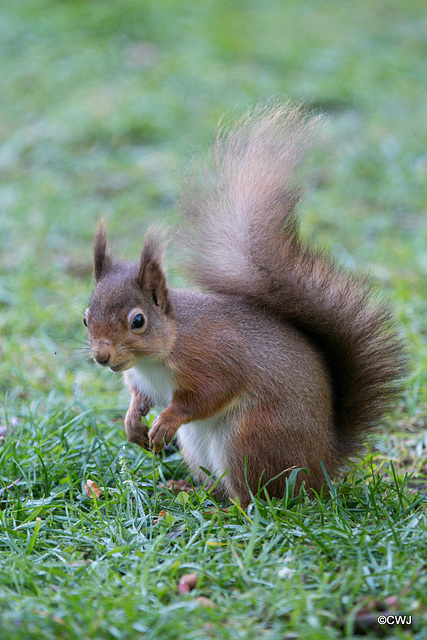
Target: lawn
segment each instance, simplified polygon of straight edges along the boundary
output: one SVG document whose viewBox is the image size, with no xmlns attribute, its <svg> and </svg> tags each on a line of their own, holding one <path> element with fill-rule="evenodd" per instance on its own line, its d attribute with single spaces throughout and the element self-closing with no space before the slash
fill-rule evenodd
<svg viewBox="0 0 427 640">
<path fill-rule="evenodd" d="M 425 213 L 427 167 L 423 43 L 426 15 L 420 0 L 235 1 L 108 0 L 16 0 L 0 7 L 0 395 L 0 636 L 2 640 L 53 639 L 318 639 L 366 637 L 427 638 L 427 350 L 426 337 L 427 221 Z M 307 194 L 300 206 L 305 236 L 320 246 L 327 246 L 341 264 L 368 272 L 377 289 L 391 300 L 408 348 L 409 372 L 403 394 L 351 470 L 314 499 L 289 494 L 281 501 L 256 500 L 245 512 L 237 505 L 215 504 L 204 490 L 175 495 L 162 486 L 172 478 L 190 478 L 176 450 L 158 459 L 126 442 L 122 421 L 129 401 L 120 376 L 100 369 L 90 360 L 82 318 L 92 286 L 91 245 L 98 218 L 107 213 L 110 238 L 117 255 L 137 258 L 148 223 L 160 219 L 171 226 L 179 220 L 177 201 L 180 179 L 194 154 L 211 141 L 217 121 L 271 96 L 303 101 L 327 115 L 327 136 L 307 166 Z M 172 283 L 184 283 L 172 245 L 168 269 Z M 183 593 L 178 583 L 185 574 L 197 575 L 196 588 Z M 378 615 L 407 617 L 394 624 L 378 625 Z"/>
</svg>

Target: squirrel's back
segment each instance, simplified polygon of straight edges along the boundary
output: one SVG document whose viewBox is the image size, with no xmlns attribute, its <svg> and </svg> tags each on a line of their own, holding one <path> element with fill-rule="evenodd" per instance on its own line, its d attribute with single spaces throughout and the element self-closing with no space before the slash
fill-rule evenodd
<svg viewBox="0 0 427 640">
<path fill-rule="evenodd" d="M 278 321 L 292 324 L 314 345 L 327 363 L 332 386 L 334 419 L 338 459 L 342 461 L 355 450 L 362 434 L 381 418 L 397 390 L 405 369 L 402 344 L 387 305 L 378 301 L 365 279 L 354 273 L 348 273 L 323 253 L 303 244 L 299 234 L 299 223 L 295 209 L 302 192 L 298 172 L 320 125 L 320 119 L 306 114 L 301 108 L 275 105 L 256 109 L 232 127 L 220 131 L 204 167 L 187 179 L 182 200 L 187 224 L 183 241 L 188 252 L 187 271 L 192 281 L 206 291 L 236 296 L 273 314 Z"/>
</svg>

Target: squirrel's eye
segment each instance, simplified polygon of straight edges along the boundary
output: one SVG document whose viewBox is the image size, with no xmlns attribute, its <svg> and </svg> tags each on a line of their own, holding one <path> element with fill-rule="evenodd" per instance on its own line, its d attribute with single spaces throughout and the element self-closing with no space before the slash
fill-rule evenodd
<svg viewBox="0 0 427 640">
<path fill-rule="evenodd" d="M 86 328 L 88 327 L 88 324 L 85 316 L 83 319 L 83 322 Z"/>
<path fill-rule="evenodd" d="M 137 314 L 133 319 L 131 324 L 131 328 L 133 329 L 137 329 L 142 327 L 145 323 L 145 319 L 143 315 L 141 314 Z"/>
</svg>

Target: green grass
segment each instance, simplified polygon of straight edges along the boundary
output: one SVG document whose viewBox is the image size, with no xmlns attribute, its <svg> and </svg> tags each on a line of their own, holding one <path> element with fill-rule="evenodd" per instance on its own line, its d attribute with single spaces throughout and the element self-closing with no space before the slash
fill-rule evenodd
<svg viewBox="0 0 427 640">
<path fill-rule="evenodd" d="M 286 629 L 292 637 L 337 637 L 351 630 L 360 609 L 380 610 L 377 600 L 396 595 L 396 609 L 414 617 L 412 628 L 420 628 L 427 580 L 423 567 L 427 544 L 423 522 L 422 498 L 408 489 L 405 479 L 393 473 L 385 479 L 366 468 L 333 489 L 332 493 L 311 501 L 304 497 L 271 502 L 258 501 L 245 513 L 236 506 L 226 511 L 215 509 L 203 490 L 175 497 L 155 484 L 183 472 L 177 453 L 161 464 L 119 440 L 116 414 L 82 407 L 79 411 L 61 406 L 61 398 L 52 393 L 43 403 L 35 400 L 22 417 L 22 424 L 1 450 L 2 477 L 22 479 L 2 496 L 2 628 L 7 637 L 50 637 L 128 638 L 143 635 L 148 638 L 214 637 L 277 638 Z M 187 572 L 199 575 L 198 589 L 184 596 L 177 594 L 178 578 Z M 95 479 L 103 493 L 98 499 L 90 499 L 82 486 L 87 478 Z M 201 607 L 194 598 L 203 594 L 218 606 L 213 610 Z"/>
<path fill-rule="evenodd" d="M 427 254 L 425 120 L 426 103 L 422 5 L 419 1 L 342 0 L 207 2 L 136 1 L 20 0 L 0 8 L 0 98 L 0 391 L 4 407 L 0 427 L 9 431 L 0 449 L 0 637 L 6 639 L 239 638 L 243 639 L 377 637 L 383 631 L 393 638 L 427 638 L 426 555 L 427 395 L 426 296 Z M 210 140 L 219 117 L 242 111 L 262 98 L 282 95 L 309 103 L 329 115 L 327 137 L 308 170 L 308 194 L 301 206 L 304 233 L 319 245 L 327 245 L 341 263 L 369 271 L 379 290 L 391 299 L 408 345 L 410 370 L 403 397 L 352 471 L 313 501 L 303 496 L 272 503 L 259 498 L 244 514 L 237 506 L 215 505 L 205 491 L 175 496 L 157 485 L 173 478 L 188 477 L 178 452 L 160 460 L 126 443 L 122 423 L 128 399 L 119 377 L 96 368 L 88 359 L 82 317 L 91 288 L 91 242 L 98 218 L 107 212 L 111 239 L 118 255 L 137 257 L 147 225 L 156 218 L 174 224 L 179 215 L 175 203 L 179 177 L 194 152 Z M 412 625 L 368 626 L 382 611 L 412 615 Z M 192 572 L 200 577 L 195 591 L 178 594 L 179 577 Z M 89 498 L 83 485 L 90 478 L 103 490 L 98 500 Z M 182 283 L 172 248 L 170 276 L 175 283 Z M 207 597 L 216 608 L 201 606 L 198 596 Z"/>
</svg>

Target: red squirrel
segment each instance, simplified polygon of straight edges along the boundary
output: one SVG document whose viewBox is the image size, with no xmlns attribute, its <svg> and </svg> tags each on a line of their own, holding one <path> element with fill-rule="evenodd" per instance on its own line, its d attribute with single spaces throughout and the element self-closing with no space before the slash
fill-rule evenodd
<svg viewBox="0 0 427 640">
<path fill-rule="evenodd" d="M 168 287 L 163 261 L 164 249 L 162 236 L 153 226 L 146 234 L 139 263 L 131 264 L 115 261 L 108 252 L 105 228 L 101 223 L 94 239 L 94 273 L 96 284 L 84 319 L 94 360 L 115 372 L 122 371 L 132 398 L 124 421 L 128 441 L 157 453 L 177 435 L 182 455 L 197 479 L 206 480 L 205 468 L 212 474 L 210 482 L 224 495 L 246 506 L 263 485 L 271 497 L 283 497 L 291 468 L 301 468 L 296 481 L 318 492 L 326 479 L 321 461 L 330 477 L 334 477 L 352 453 L 356 452 L 362 438 L 382 417 L 399 388 L 404 371 L 403 347 L 389 307 L 376 299 L 365 279 L 336 265 L 333 259 L 301 241 L 296 207 L 302 194 L 298 171 L 319 126 L 319 118 L 287 104 L 256 108 L 229 128 L 221 129 L 203 167 L 185 180 L 182 201 L 184 231 L 180 240 L 186 251 L 186 272 L 198 291 Z M 163 409 L 149 429 L 141 420 L 154 405 Z"/>
</svg>

